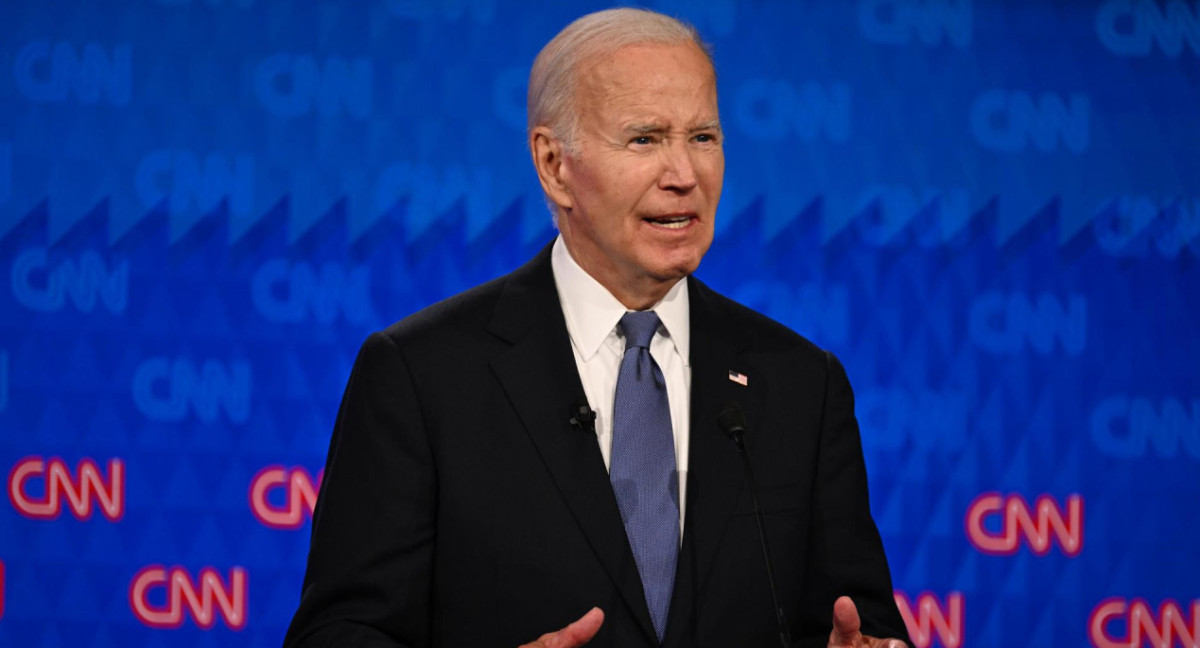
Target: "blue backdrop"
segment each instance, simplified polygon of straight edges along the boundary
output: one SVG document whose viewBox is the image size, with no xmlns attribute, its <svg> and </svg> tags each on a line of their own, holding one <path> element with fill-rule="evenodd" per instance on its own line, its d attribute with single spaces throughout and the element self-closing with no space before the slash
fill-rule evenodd
<svg viewBox="0 0 1200 648">
<path fill-rule="evenodd" d="M 524 262 L 554 235 L 524 144 L 524 92 L 529 65 L 541 45 L 573 18 L 603 4 L 488 0 L 300 2 L 281 0 L 4 1 L 0 23 L 0 276 L 0 461 L 9 503 L 0 507 L 0 646 L 276 646 L 298 601 L 313 497 L 336 409 L 355 352 L 366 333 Z M 650 6 L 689 19 L 714 46 L 727 144 L 727 178 L 714 247 L 697 274 L 711 285 L 796 329 L 841 356 L 856 388 L 875 512 L 892 564 L 898 598 L 919 646 L 1200 646 L 1200 6 L 1198 1 L 1008 2 L 977 0 L 879 0 L 804 2 L 663 1 Z"/>
</svg>

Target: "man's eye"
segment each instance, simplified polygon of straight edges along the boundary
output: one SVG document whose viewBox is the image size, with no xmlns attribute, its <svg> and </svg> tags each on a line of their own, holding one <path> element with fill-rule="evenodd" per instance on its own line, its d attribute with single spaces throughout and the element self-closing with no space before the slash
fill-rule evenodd
<svg viewBox="0 0 1200 648">
<path fill-rule="evenodd" d="M 695 141 L 702 143 L 712 143 L 716 141 L 716 137 L 711 134 L 703 133 L 695 136 Z"/>
<path fill-rule="evenodd" d="M 653 143 L 653 138 L 650 136 L 638 136 L 640 137 L 635 137 L 632 141 L 633 144 L 640 145 L 647 145 Z"/>
</svg>

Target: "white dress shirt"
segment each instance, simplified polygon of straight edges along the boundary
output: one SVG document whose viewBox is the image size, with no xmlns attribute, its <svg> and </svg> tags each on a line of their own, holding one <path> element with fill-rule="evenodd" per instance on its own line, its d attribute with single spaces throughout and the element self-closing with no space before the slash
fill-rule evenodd
<svg viewBox="0 0 1200 648">
<path fill-rule="evenodd" d="M 612 421 L 617 378 L 625 347 L 624 338 L 616 325 L 628 310 L 602 285 L 579 266 L 571 256 L 561 236 L 555 241 L 552 251 L 552 269 L 579 373 L 588 402 L 596 414 L 595 427 L 600 450 L 607 469 L 610 465 L 612 438 Z M 680 528 L 682 534 L 685 507 L 689 442 L 690 368 L 689 354 L 690 314 L 686 279 L 680 279 L 652 309 L 660 317 L 661 324 L 650 345 L 650 352 L 666 380 L 679 482 Z"/>
</svg>

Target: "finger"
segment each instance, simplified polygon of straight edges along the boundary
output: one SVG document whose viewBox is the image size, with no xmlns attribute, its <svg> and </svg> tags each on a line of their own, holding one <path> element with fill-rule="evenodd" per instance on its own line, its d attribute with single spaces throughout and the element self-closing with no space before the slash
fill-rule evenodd
<svg viewBox="0 0 1200 648">
<path fill-rule="evenodd" d="M 592 639 L 601 627 L 604 619 L 604 613 L 600 608 L 594 607 L 579 619 L 562 630 L 558 633 L 571 643 L 562 644 L 561 648 L 573 648 L 577 646 L 581 646 Z M 560 648 L 555 646 L 551 648 Z"/>
<path fill-rule="evenodd" d="M 584 645 L 593 638 L 601 626 L 604 618 L 603 611 L 599 608 L 593 608 L 579 619 L 560 630 L 544 635 L 532 644 L 526 645 L 531 648 L 576 648 Z"/>
<path fill-rule="evenodd" d="M 908 648 L 907 644 L 900 640 L 896 639 L 879 639 L 868 636 L 862 637 L 871 648 Z"/>
<path fill-rule="evenodd" d="M 837 647 L 844 646 L 857 646 L 861 638 L 860 629 L 861 624 L 856 607 L 850 597 L 842 596 L 835 601 L 833 612 L 833 629 L 830 636 L 829 645 Z"/>
</svg>

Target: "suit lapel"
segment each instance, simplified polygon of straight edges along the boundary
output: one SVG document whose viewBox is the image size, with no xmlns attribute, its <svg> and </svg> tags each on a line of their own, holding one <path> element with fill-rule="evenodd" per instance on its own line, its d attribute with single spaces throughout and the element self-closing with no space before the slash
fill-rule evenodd
<svg viewBox="0 0 1200 648">
<path fill-rule="evenodd" d="M 570 422 L 571 406 L 587 402 L 570 346 L 570 341 L 550 266 L 550 247 L 546 248 L 532 261 L 508 277 L 488 330 L 513 346 L 491 362 L 494 371 L 559 490 L 602 565 L 648 637 L 655 637 L 641 582 L 595 436 L 573 427 Z"/>
<path fill-rule="evenodd" d="M 725 403 L 737 403 L 746 414 L 749 430 L 761 417 L 765 378 L 740 359 L 740 353 L 750 343 L 735 324 L 717 295 L 697 280 L 689 279 L 689 298 L 691 306 L 691 358 L 692 380 L 690 418 L 691 433 L 688 482 L 687 529 L 684 540 L 685 548 L 694 552 L 693 610 L 701 614 L 707 579 L 745 480 L 735 445 L 717 425 L 717 416 Z M 747 377 L 746 386 L 730 378 L 730 370 Z"/>
</svg>

